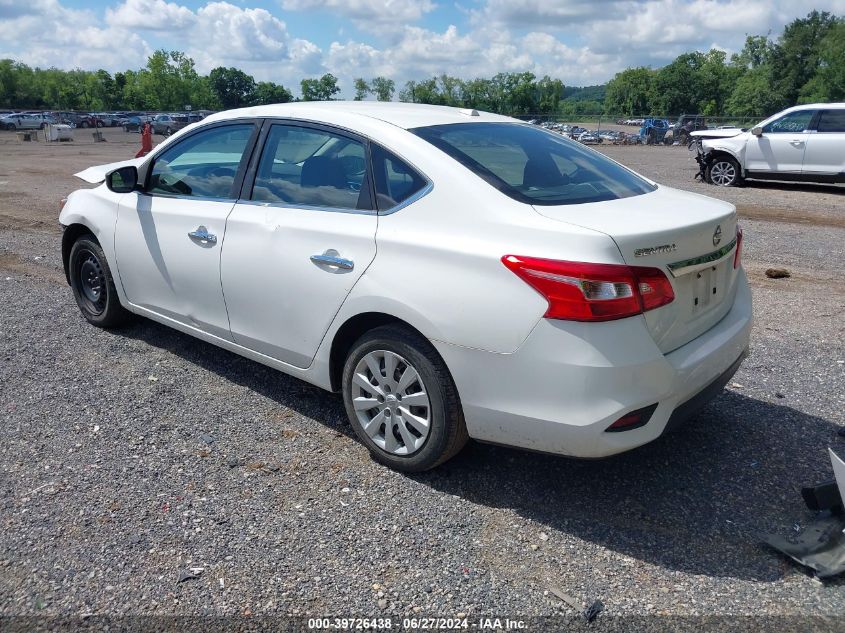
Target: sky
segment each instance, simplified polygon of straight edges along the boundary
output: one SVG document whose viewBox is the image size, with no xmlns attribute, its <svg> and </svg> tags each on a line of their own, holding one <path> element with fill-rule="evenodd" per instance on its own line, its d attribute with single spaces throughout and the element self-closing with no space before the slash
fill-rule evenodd
<svg viewBox="0 0 845 633">
<path fill-rule="evenodd" d="M 731 54 L 742 48 L 746 35 L 769 34 L 776 38 L 787 23 L 817 8 L 845 16 L 845 0 L 541 0 L 175 0 L 0 0 L 0 58 L 12 58 L 33 66 L 118 71 L 143 68 L 150 53 L 158 49 L 183 51 L 195 60 L 198 72 L 205 74 L 216 66 L 236 66 L 260 80 L 281 83 L 298 95 L 300 79 L 330 72 L 339 78 L 343 97 L 351 98 L 353 78 L 383 75 L 394 79 L 398 90 L 408 79 L 422 79 L 445 73 L 465 79 L 529 70 L 538 76 L 549 75 L 572 87 L 604 83 L 625 67 L 642 65 L 660 68 L 682 52 L 720 48 Z"/>
</svg>

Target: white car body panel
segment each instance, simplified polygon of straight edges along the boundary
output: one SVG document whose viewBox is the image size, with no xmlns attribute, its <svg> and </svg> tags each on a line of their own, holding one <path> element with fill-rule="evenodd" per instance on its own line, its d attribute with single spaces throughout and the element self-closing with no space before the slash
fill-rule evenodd
<svg viewBox="0 0 845 633">
<path fill-rule="evenodd" d="M 376 255 L 376 231 L 379 218 L 373 213 L 342 213 L 323 210 L 241 202 L 234 207 L 226 225 L 225 248 L 222 253 L 220 280 L 224 289 L 233 340 L 237 343 L 304 369 L 310 365 L 320 343 L 344 300 Z M 349 270 L 312 261 L 310 256 L 328 253 L 352 262 L 353 268 Z"/>
<path fill-rule="evenodd" d="M 768 134 L 758 137 L 750 134 L 746 141 L 745 158 L 744 167 L 746 171 L 788 172 L 801 173 L 808 132 L 780 134 Z"/>
<path fill-rule="evenodd" d="M 131 193 L 122 198 L 115 231 L 115 246 L 117 267 L 125 295 L 131 304 L 198 328 L 225 339 L 231 339 L 226 307 L 220 282 L 220 256 L 227 217 L 234 205 L 233 201 L 174 198 Z M 188 237 L 188 233 L 202 228 L 217 237 L 217 243 L 205 243 Z"/>
<path fill-rule="evenodd" d="M 174 134 L 145 158 L 94 167 L 77 174 L 93 184 L 121 166 L 134 165 L 143 173 L 161 151 L 195 129 L 224 120 L 274 118 L 321 122 L 354 132 L 381 144 L 424 175 L 433 186 L 412 203 L 388 214 L 327 211 L 276 204 L 113 193 L 104 186 L 72 193 L 59 219 L 64 225 L 83 224 L 96 235 L 112 268 L 121 303 L 131 311 L 329 390 L 332 386 L 331 347 L 340 328 L 357 315 L 376 312 L 405 322 L 431 341 L 453 374 L 471 438 L 569 455 L 600 457 L 636 447 L 659 436 L 674 409 L 734 366 L 747 347 L 751 320 L 750 295 L 743 270 L 726 267 L 717 309 L 697 321 L 684 305 L 693 297 L 684 280 L 673 279 L 676 301 L 644 314 L 599 324 L 545 319 L 547 301 L 500 262 L 508 254 L 551 259 L 666 268 L 668 264 L 713 250 L 713 229 L 720 224 L 725 242 L 733 238 L 737 222 L 733 205 L 661 187 L 652 193 L 614 201 L 563 207 L 535 207 L 513 200 L 405 127 L 481 121 L 517 122 L 497 115 L 473 115 L 435 106 L 334 102 L 257 107 L 213 115 Z M 613 421 L 629 411 L 655 403 L 653 423 L 621 434 L 603 432 Z M 315 264 L 310 257 L 332 249 L 355 264 L 350 272 Z M 632 252 L 668 241 L 676 243 L 674 252 L 636 257 Z M 200 244 L 186 234 L 202 226 L 217 237 L 216 243 Z"/>
<path fill-rule="evenodd" d="M 807 135 L 802 171 L 806 173 L 819 174 L 845 174 L 845 132 L 833 133 L 816 132 Z"/>
</svg>

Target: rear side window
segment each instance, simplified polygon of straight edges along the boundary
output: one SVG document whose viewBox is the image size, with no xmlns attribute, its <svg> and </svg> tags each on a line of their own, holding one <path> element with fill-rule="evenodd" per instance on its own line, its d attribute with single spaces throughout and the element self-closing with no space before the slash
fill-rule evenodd
<svg viewBox="0 0 845 633">
<path fill-rule="evenodd" d="M 562 136 L 534 126 L 516 123 L 463 123 L 417 128 L 412 131 L 467 167 L 490 184 L 512 198 L 524 203 L 540 205 L 566 205 L 618 199 L 641 195 L 655 190 L 655 186 L 602 155 Z"/>
<path fill-rule="evenodd" d="M 371 143 L 371 154 L 377 201 L 378 211 L 386 211 L 401 204 L 425 188 L 428 183 L 420 174 L 401 159 L 382 147 Z"/>
<path fill-rule="evenodd" d="M 845 132 L 845 109 L 837 109 L 835 110 L 825 110 L 821 112 L 817 128 L 817 132 Z"/>
<path fill-rule="evenodd" d="M 232 188 L 245 151 L 254 129 L 254 124 L 240 124 L 212 128 L 193 135 L 169 148 L 156 158 L 151 171 L 147 193 L 184 196 L 218 198 L 226 199 L 236 197 Z"/>
<path fill-rule="evenodd" d="M 293 206 L 324 207 L 335 209 L 362 210 L 372 210 L 366 164 L 366 149 L 362 143 L 352 138 L 326 130 L 288 125 L 274 125 L 268 135 L 259 163 L 251 196 L 252 200 L 277 203 Z"/>
</svg>

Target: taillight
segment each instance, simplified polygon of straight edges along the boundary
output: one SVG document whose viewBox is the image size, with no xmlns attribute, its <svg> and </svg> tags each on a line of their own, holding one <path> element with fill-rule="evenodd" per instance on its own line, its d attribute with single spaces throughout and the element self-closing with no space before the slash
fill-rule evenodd
<svg viewBox="0 0 845 633">
<path fill-rule="evenodd" d="M 736 246 L 734 260 L 734 269 L 738 268 L 741 262 L 741 250 L 743 242 L 743 231 L 741 227 L 737 223 L 736 230 Z"/>
<path fill-rule="evenodd" d="M 662 271 L 656 268 L 564 261 L 509 255 L 502 257 L 503 264 L 548 300 L 549 306 L 544 316 L 548 318 L 581 321 L 605 321 L 629 317 L 667 304 L 675 299 L 671 284 Z"/>
<path fill-rule="evenodd" d="M 68 200 L 68 198 L 67 197 L 63 197 L 60 201 L 59 206 L 59 210 L 60 214 L 61 212 L 65 206 Z"/>
</svg>

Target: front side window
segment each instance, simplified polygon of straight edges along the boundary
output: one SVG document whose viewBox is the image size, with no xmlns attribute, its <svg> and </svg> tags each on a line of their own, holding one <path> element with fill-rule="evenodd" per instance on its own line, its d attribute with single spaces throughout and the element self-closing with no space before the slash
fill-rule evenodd
<svg viewBox="0 0 845 633">
<path fill-rule="evenodd" d="M 383 212 L 398 206 L 423 189 L 428 183 L 419 173 L 402 160 L 390 152 L 379 146 L 371 144 L 371 155 L 378 210 Z"/>
<path fill-rule="evenodd" d="M 236 192 L 232 191 L 239 168 L 255 126 L 251 123 L 217 127 L 197 133 L 169 148 L 156 158 L 151 169 L 147 193 L 158 194 L 229 199 L 237 197 Z"/>
<path fill-rule="evenodd" d="M 805 131 L 808 127 L 816 111 L 808 110 L 803 110 L 790 113 L 764 126 L 763 133 L 799 133 Z"/>
<path fill-rule="evenodd" d="M 533 126 L 516 123 L 463 123 L 416 128 L 411 131 L 440 149 L 471 170 L 490 184 L 515 200 L 535 205 L 562 205 L 595 202 L 625 198 L 644 194 L 655 190 L 655 186 L 602 155 L 562 136 Z"/>
<path fill-rule="evenodd" d="M 362 143 L 349 137 L 322 129 L 285 125 L 273 125 L 267 137 L 257 171 L 251 199 L 258 201 L 278 203 L 294 206 L 321 207 L 354 210 L 371 210 L 366 164 L 366 149 Z"/>
<path fill-rule="evenodd" d="M 834 110 L 825 110 L 821 112 L 817 127 L 817 131 L 821 133 L 826 133 L 845 132 L 845 109 L 836 109 Z"/>
</svg>

